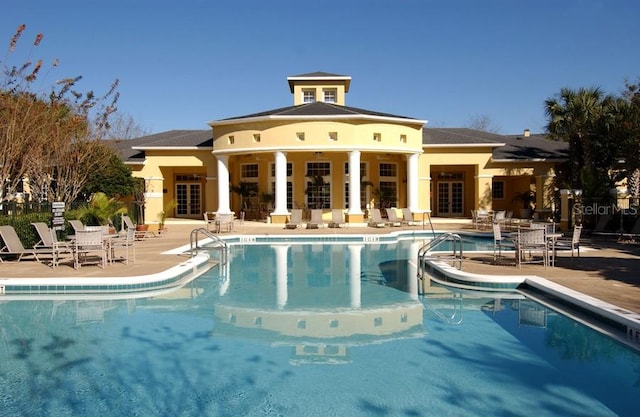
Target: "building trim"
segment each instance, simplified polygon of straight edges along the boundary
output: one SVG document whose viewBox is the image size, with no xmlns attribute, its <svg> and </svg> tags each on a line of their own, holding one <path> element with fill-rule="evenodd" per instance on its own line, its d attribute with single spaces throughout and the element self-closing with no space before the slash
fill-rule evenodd
<svg viewBox="0 0 640 417">
<path fill-rule="evenodd" d="M 407 125 L 407 124 L 423 126 L 429 121 L 407 118 L 358 114 L 349 114 L 347 115 L 275 115 L 228 119 L 216 121 L 212 121 L 208 123 L 213 129 L 217 126 L 232 125 L 240 123 L 249 123 L 273 121 L 311 121 L 316 120 L 325 121 L 329 120 L 333 121 L 356 120 L 366 120 L 390 122 Z"/>
</svg>

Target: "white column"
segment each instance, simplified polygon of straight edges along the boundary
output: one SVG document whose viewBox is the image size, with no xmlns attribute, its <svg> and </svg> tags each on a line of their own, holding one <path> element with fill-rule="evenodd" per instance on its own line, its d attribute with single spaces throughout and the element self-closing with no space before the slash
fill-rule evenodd
<svg viewBox="0 0 640 417">
<path fill-rule="evenodd" d="M 218 208 L 217 212 L 223 214 L 231 214 L 229 196 L 229 181 L 228 156 L 224 155 L 217 155 L 217 167 L 218 189 Z"/>
<path fill-rule="evenodd" d="M 358 215 L 362 214 L 360 202 L 360 187 L 361 183 L 360 170 L 360 151 L 356 150 L 349 152 L 349 203 L 348 214 L 353 215 Z"/>
<path fill-rule="evenodd" d="M 287 274 L 287 256 L 289 248 L 289 245 L 278 245 L 276 246 L 272 246 L 275 252 L 276 264 L 276 300 L 278 309 L 282 309 L 286 306 L 288 299 Z"/>
<path fill-rule="evenodd" d="M 286 154 L 280 151 L 274 152 L 275 168 L 275 206 L 272 214 L 281 215 L 285 215 L 289 214 L 287 207 L 287 177 L 286 173 L 287 163 Z"/>
<path fill-rule="evenodd" d="M 418 182 L 419 178 L 419 154 L 416 153 L 407 155 L 407 206 L 412 213 L 420 211 L 418 198 L 419 194 Z"/>
<path fill-rule="evenodd" d="M 358 244 L 348 244 L 349 255 L 350 301 L 351 307 L 358 308 L 361 306 L 361 250 L 364 245 Z"/>
</svg>

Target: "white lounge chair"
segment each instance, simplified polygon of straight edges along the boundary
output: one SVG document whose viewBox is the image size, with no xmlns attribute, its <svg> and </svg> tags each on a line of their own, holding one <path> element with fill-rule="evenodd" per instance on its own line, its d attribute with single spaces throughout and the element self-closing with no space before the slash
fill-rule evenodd
<svg viewBox="0 0 640 417">
<path fill-rule="evenodd" d="M 380 209 L 375 209 L 375 208 L 370 210 L 370 218 L 368 224 L 368 226 L 373 227 L 386 227 L 387 223 L 382 217 L 381 214 Z"/>
<path fill-rule="evenodd" d="M 322 217 L 323 213 L 323 209 L 312 209 L 311 212 L 311 218 L 306 227 L 308 229 L 316 229 L 322 227 L 325 225 L 324 221 Z"/>
<path fill-rule="evenodd" d="M 328 225 L 328 227 L 333 228 L 339 228 L 343 226 L 347 226 L 347 224 L 344 218 L 344 213 L 342 209 L 333 209 L 332 212 L 332 217 L 331 221 Z"/>
<path fill-rule="evenodd" d="M 408 208 L 402 208 L 403 220 L 407 225 L 411 226 L 415 226 L 420 224 L 421 223 L 415 220 L 414 219 L 413 214 L 412 214 L 410 209 Z"/>
<path fill-rule="evenodd" d="M 302 225 L 302 216 L 303 210 L 301 209 L 292 209 L 291 211 L 291 215 L 289 221 L 285 224 L 285 228 L 288 229 L 295 229 Z"/>
<path fill-rule="evenodd" d="M 401 219 L 397 216 L 397 213 L 395 208 L 386 208 L 386 210 L 388 221 L 387 223 L 391 226 L 398 227 L 408 225 L 406 224 L 408 223 Z"/>
<path fill-rule="evenodd" d="M 63 254 L 68 254 L 70 259 L 73 254 L 72 247 L 69 242 L 59 242 L 55 231 L 48 227 L 47 223 L 41 222 L 32 223 L 40 239 L 34 246 L 36 260 L 40 262 L 42 261 L 38 255 L 46 254 L 51 256 L 51 265 L 53 268 L 57 267 Z"/>
<path fill-rule="evenodd" d="M 0 238 L 2 239 L 3 245 L 0 249 L 0 262 L 4 262 L 3 256 L 9 256 L 16 262 L 20 262 L 24 256 L 32 256 L 37 261 L 37 254 L 51 254 L 50 249 L 25 249 L 13 226 L 7 225 L 2 225 L 0 228 Z"/>
</svg>

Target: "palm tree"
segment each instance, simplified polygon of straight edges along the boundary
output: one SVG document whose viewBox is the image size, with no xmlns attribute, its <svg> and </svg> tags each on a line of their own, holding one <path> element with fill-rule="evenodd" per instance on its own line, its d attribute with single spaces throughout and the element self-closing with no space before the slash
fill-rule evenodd
<svg viewBox="0 0 640 417">
<path fill-rule="evenodd" d="M 595 181 L 612 182 L 608 174 L 618 155 L 619 144 L 615 142 L 611 133 L 620 112 L 620 100 L 608 95 L 604 95 L 599 88 L 581 88 L 577 90 L 563 88 L 558 95 L 545 101 L 545 112 L 548 119 L 547 130 L 551 138 L 565 141 L 569 143 L 569 162 L 565 168 L 565 185 L 574 188 L 588 188 L 584 178 L 588 171 Z"/>
<path fill-rule="evenodd" d="M 323 208 L 324 200 L 324 195 L 323 191 L 326 185 L 323 175 L 313 175 L 309 174 L 305 176 L 310 179 L 311 184 L 305 190 L 305 194 L 310 195 L 313 201 L 314 208 Z"/>
</svg>

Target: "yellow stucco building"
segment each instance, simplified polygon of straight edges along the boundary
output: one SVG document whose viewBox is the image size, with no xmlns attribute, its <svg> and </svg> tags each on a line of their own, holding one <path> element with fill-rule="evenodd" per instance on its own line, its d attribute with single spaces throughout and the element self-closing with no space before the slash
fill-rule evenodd
<svg viewBox="0 0 640 417">
<path fill-rule="evenodd" d="M 247 219 L 261 219 L 285 224 L 292 208 L 344 209 L 348 223 L 362 223 L 371 207 L 408 207 L 417 219 L 422 219 L 424 213 L 449 217 L 469 217 L 472 209 L 482 208 L 512 210 L 517 218 L 524 201 L 518 197 L 535 193 L 536 207 L 540 213 L 551 212 L 554 202 L 553 178 L 556 165 L 567 159 L 567 144 L 546 140 L 542 135 L 532 135 L 526 130 L 522 135 L 506 136 L 469 129 L 443 128 L 427 128 L 424 120 L 346 106 L 346 97 L 351 85 L 351 77 L 321 72 L 287 77 L 289 90 L 293 97 L 293 106 L 209 122 L 210 130 L 172 130 L 120 143 L 123 158 L 132 168 L 135 176 L 144 178 L 146 186 L 145 220 L 152 223 L 170 200 L 178 203 L 169 217 L 201 218 L 205 211 L 244 214 Z"/>
</svg>

